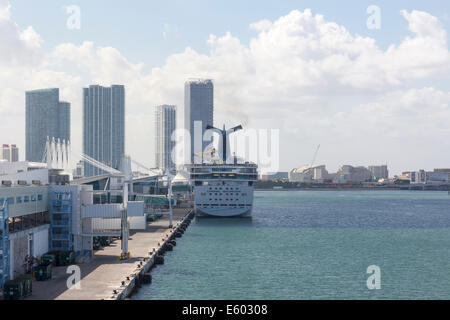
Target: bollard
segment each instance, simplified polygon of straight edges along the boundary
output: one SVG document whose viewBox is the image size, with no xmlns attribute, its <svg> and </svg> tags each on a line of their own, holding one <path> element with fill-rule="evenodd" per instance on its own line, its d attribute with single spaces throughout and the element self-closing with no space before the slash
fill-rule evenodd
<svg viewBox="0 0 450 320">
<path fill-rule="evenodd" d="M 155 264 L 158 265 L 163 265 L 164 263 L 164 257 L 160 255 L 157 255 L 155 258 Z"/>
<path fill-rule="evenodd" d="M 151 274 L 149 273 L 144 273 L 143 278 L 143 283 L 146 284 L 151 284 L 152 280 Z"/>
</svg>

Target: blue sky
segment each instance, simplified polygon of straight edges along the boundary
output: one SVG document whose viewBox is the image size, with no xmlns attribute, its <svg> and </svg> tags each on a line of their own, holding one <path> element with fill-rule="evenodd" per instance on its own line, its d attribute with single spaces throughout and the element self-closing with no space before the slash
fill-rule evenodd
<svg viewBox="0 0 450 320">
<path fill-rule="evenodd" d="M 388 163 L 394 175 L 407 170 L 428 169 L 450 166 L 450 140 L 442 138 L 450 136 L 450 128 L 446 122 L 450 117 L 450 52 L 448 47 L 450 27 L 450 3 L 446 1 L 375 1 L 293 1 L 218 1 L 194 0 L 150 1 L 0 0 L 0 101 L 0 118 L 4 119 L 0 134 L 3 143 L 16 143 L 24 151 L 24 91 L 33 89 L 59 87 L 61 99 L 71 103 L 72 119 L 72 146 L 81 149 L 82 125 L 82 88 L 91 84 L 125 84 L 126 90 L 126 152 L 138 161 L 152 167 L 154 147 L 153 108 L 161 103 L 178 105 L 178 124 L 183 123 L 184 81 L 193 77 L 213 78 L 215 85 L 215 126 L 242 124 L 251 129 L 278 129 L 280 133 L 280 169 L 286 171 L 309 163 L 318 144 L 322 146 L 316 161 L 333 172 L 345 164 L 365 166 Z M 69 16 L 64 9 L 72 4 L 81 8 L 81 30 L 69 30 L 66 25 Z M 367 9 L 372 4 L 381 8 L 381 30 L 367 29 Z M 249 26 L 264 19 L 277 23 L 265 23 L 254 29 Z"/>
<path fill-rule="evenodd" d="M 140 0 L 122 1 L 115 0 L 75 1 L 43 0 L 35 1 L 31 9 L 30 0 L 13 0 L 12 5 L 12 17 L 22 28 L 31 24 L 44 39 L 43 47 L 50 49 L 63 42 L 79 44 L 86 40 L 94 41 L 98 46 L 111 46 L 118 49 L 133 62 L 143 62 L 150 66 L 161 66 L 170 54 L 181 52 L 188 46 L 201 53 L 207 53 L 209 49 L 206 42 L 210 34 L 221 36 L 228 31 L 244 43 L 257 34 L 248 27 L 251 23 L 264 19 L 273 21 L 295 9 L 302 10 L 310 8 L 314 14 L 323 14 L 326 20 L 335 22 L 346 27 L 351 33 L 376 39 L 380 48 L 385 48 L 389 45 L 397 42 L 409 34 L 406 21 L 400 16 L 400 10 L 423 10 L 439 18 L 448 31 L 450 26 L 450 6 L 448 2 L 435 0 L 423 1 L 416 0 L 384 1 L 377 0 L 363 1 L 348 0 L 334 1 L 307 1 L 291 0 L 273 1 L 261 0 L 255 1 L 229 0 L 225 1 L 211 0 L 179 0 L 157 1 Z M 69 30 L 65 27 L 67 18 L 64 7 L 75 4 L 81 8 L 81 30 Z M 382 26 L 381 30 L 369 30 L 366 26 L 367 15 L 366 10 L 368 6 L 375 4 L 381 8 Z M 163 35 L 167 25 L 171 31 L 165 40 Z"/>
</svg>

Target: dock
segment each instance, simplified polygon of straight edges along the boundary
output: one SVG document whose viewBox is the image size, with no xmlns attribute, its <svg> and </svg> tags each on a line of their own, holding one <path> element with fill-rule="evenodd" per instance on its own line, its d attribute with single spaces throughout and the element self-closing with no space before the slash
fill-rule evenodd
<svg viewBox="0 0 450 320">
<path fill-rule="evenodd" d="M 91 262 L 79 264 L 81 275 L 80 288 L 67 289 L 67 280 L 72 275 L 67 273 L 67 267 L 53 267 L 52 279 L 45 281 L 33 281 L 33 293 L 25 300 L 122 300 L 128 298 L 136 288 L 142 284 L 146 273 L 152 268 L 167 248 L 169 242 L 182 234 L 193 217 L 193 212 L 191 208 L 175 208 L 173 212 L 173 228 L 169 229 L 169 217 L 165 215 L 159 219 L 148 223 L 146 230 L 132 232 L 128 243 L 131 256 L 128 260 L 120 260 L 121 249 L 119 240 L 114 241 L 111 245 L 95 252 Z"/>
</svg>

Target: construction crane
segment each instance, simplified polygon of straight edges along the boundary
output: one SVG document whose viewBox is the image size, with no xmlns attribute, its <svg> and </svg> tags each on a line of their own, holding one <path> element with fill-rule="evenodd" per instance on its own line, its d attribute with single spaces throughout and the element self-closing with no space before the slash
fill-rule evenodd
<svg viewBox="0 0 450 320">
<path fill-rule="evenodd" d="M 319 150 L 321 145 L 319 144 L 314 154 L 313 159 L 310 166 L 312 168 L 315 163 Z"/>
</svg>

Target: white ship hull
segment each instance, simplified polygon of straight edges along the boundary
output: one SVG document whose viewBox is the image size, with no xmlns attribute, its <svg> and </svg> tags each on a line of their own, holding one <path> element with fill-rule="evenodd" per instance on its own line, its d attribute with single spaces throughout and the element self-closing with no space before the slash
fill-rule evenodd
<svg viewBox="0 0 450 320">
<path fill-rule="evenodd" d="M 196 215 L 200 217 L 220 217 L 224 218 L 231 217 L 251 217 L 253 208 L 254 190 L 253 184 L 257 179 L 257 166 L 253 164 L 212 164 L 192 165 L 191 170 L 191 178 L 193 186 L 194 198 L 194 206 Z"/>
<path fill-rule="evenodd" d="M 219 208 L 200 208 L 196 207 L 195 210 L 197 216 L 200 217 L 209 217 L 232 218 L 237 217 L 244 218 L 250 218 L 251 216 L 252 208 L 223 208 L 225 209 Z"/>
<path fill-rule="evenodd" d="M 250 217 L 253 206 L 253 194 L 254 190 L 253 186 L 249 186 L 247 181 L 238 181 L 234 182 L 228 181 L 217 180 L 215 181 L 211 181 L 206 185 L 198 186 L 194 188 L 194 201 L 195 211 L 198 216 L 231 217 Z"/>
</svg>

